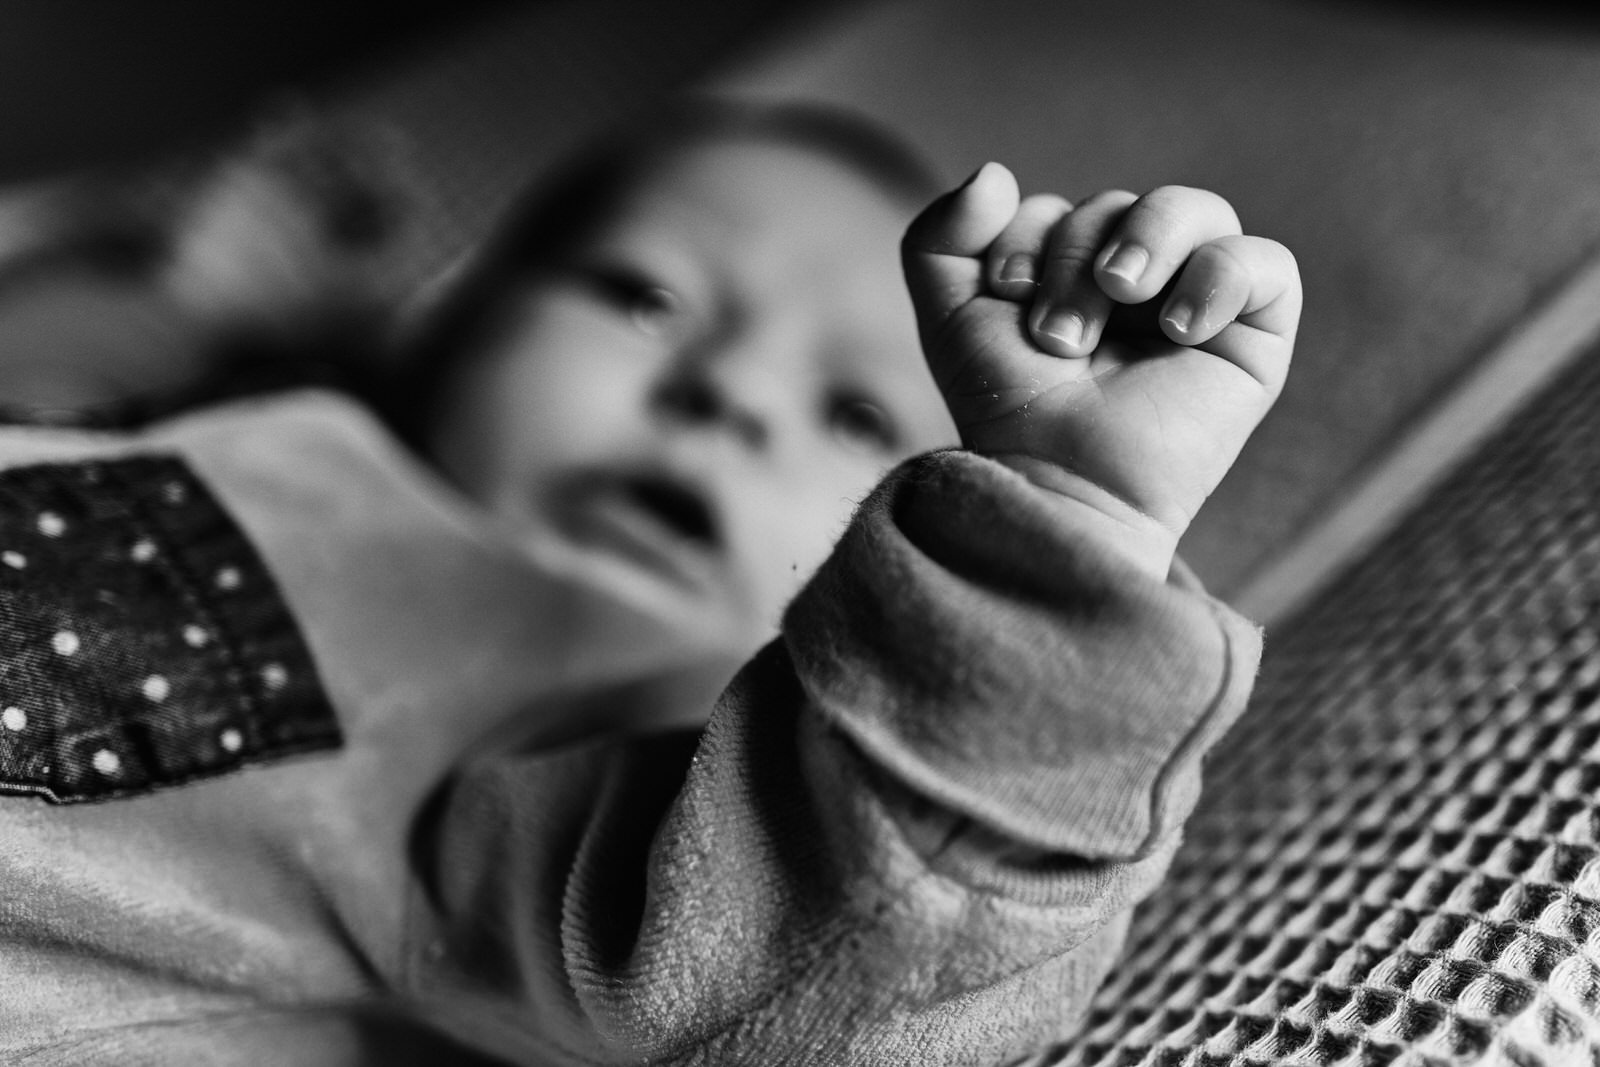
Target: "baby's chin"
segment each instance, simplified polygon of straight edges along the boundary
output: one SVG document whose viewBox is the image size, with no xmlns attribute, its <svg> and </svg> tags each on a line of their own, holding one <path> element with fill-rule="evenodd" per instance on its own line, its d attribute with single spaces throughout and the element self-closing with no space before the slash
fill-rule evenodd
<svg viewBox="0 0 1600 1067">
<path fill-rule="evenodd" d="M 685 655 L 749 656 L 778 632 L 775 620 L 759 620 L 756 611 L 744 604 L 735 587 L 710 574 L 681 571 L 633 545 L 600 537 L 575 538 L 553 530 L 519 539 L 526 553 L 545 571 L 600 598 L 615 603 L 658 626 Z M 610 635 L 596 635 L 597 640 L 606 640 Z"/>
</svg>

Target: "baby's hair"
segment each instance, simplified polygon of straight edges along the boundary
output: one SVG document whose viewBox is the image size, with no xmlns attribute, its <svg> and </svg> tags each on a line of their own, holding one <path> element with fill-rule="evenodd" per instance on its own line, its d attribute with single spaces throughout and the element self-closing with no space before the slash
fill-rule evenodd
<svg viewBox="0 0 1600 1067">
<path fill-rule="evenodd" d="M 631 189 L 674 158 L 696 148 L 719 143 L 770 143 L 797 147 L 844 164 L 912 211 L 941 191 L 941 179 L 923 157 L 892 131 L 858 112 L 833 105 L 808 102 L 760 102 L 711 97 L 687 97 L 645 115 L 604 136 L 528 188 L 514 204 L 505 221 L 451 285 L 422 327 L 404 362 L 404 382 L 387 414 L 397 430 L 415 445 L 423 446 L 433 401 L 481 339 L 502 299 L 520 283 L 555 265 L 614 210 Z"/>
</svg>

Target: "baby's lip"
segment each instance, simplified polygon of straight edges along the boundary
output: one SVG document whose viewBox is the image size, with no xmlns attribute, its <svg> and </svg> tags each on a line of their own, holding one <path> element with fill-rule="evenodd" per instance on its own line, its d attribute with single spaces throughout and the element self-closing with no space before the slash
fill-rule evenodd
<svg viewBox="0 0 1600 1067">
<path fill-rule="evenodd" d="M 620 556 L 679 585 L 702 588 L 714 581 L 722 562 L 725 546 L 725 527 L 715 496 L 703 482 L 684 473 L 663 468 L 587 469 L 562 480 L 556 495 L 556 524 L 568 539 Z"/>
<path fill-rule="evenodd" d="M 708 495 L 696 484 L 670 476 L 639 474 L 618 479 L 617 486 L 621 493 L 635 505 L 685 540 L 702 545 L 711 550 L 719 549 L 721 541 L 720 519 Z"/>
</svg>

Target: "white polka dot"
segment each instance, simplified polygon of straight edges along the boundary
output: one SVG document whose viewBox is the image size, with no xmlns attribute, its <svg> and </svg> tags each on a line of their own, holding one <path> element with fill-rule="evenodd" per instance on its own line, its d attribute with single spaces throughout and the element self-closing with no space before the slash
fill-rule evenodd
<svg viewBox="0 0 1600 1067">
<path fill-rule="evenodd" d="M 0 724 L 7 729 L 15 732 L 25 729 L 28 723 L 27 715 L 21 708 L 14 706 L 8 706 L 0 714 Z"/>
<path fill-rule="evenodd" d="M 203 627 L 191 624 L 184 627 L 183 632 L 183 639 L 191 648 L 202 648 L 209 640 L 209 634 Z"/>
<path fill-rule="evenodd" d="M 141 691 L 146 698 L 153 702 L 163 701 L 170 694 L 171 688 L 169 681 L 162 675 L 151 675 L 144 679 L 141 685 Z"/>
<path fill-rule="evenodd" d="M 225 590 L 237 589 L 241 584 L 242 576 L 238 568 L 230 566 L 222 568 L 216 572 L 215 581 L 218 588 Z"/>
<path fill-rule="evenodd" d="M 37 519 L 37 529 L 47 537 L 58 537 L 66 531 L 66 522 L 62 517 L 52 512 L 42 512 Z"/>
<path fill-rule="evenodd" d="M 154 542 L 148 539 L 141 539 L 133 545 L 130 551 L 130 555 L 133 560 L 140 563 L 152 561 L 157 554 L 157 547 Z"/>
<path fill-rule="evenodd" d="M 238 752 L 243 746 L 243 737 L 239 730 L 234 728 L 229 728 L 222 731 L 219 737 L 219 742 L 222 748 L 231 753 Z"/>
<path fill-rule="evenodd" d="M 106 776 L 113 776 L 119 773 L 121 769 L 121 761 L 117 754 L 107 749 L 100 749 L 93 754 L 92 763 L 95 770 Z"/>
<path fill-rule="evenodd" d="M 27 561 L 25 556 L 18 552 L 9 550 L 0 554 L 0 561 L 11 568 L 19 570 L 24 569 L 27 565 Z"/>
<path fill-rule="evenodd" d="M 59 631 L 53 635 L 51 641 L 52 647 L 57 654 L 64 656 L 70 656 L 76 653 L 82 645 L 78 636 L 70 631 Z"/>
<path fill-rule="evenodd" d="M 280 663 L 271 663 L 262 668 L 260 675 L 264 684 L 268 689 L 275 690 L 281 689 L 288 683 L 289 677 L 288 670 Z"/>
</svg>

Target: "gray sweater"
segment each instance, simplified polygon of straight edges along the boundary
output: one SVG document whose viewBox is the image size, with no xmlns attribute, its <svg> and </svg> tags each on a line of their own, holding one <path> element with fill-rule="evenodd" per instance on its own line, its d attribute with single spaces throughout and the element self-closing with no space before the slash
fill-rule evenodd
<svg viewBox="0 0 1600 1067">
<path fill-rule="evenodd" d="M 251 1063 L 806 1064 L 998 1064 L 1072 1032 L 1118 950 L 1130 908 L 1160 880 L 1198 792 L 1200 759 L 1242 709 L 1259 653 L 1258 633 L 1178 574 L 1165 585 L 1143 578 L 1009 471 L 964 452 L 935 453 L 903 465 L 863 505 L 832 557 L 788 610 L 781 636 L 736 672 L 702 728 L 659 725 L 700 716 L 728 674 L 717 649 L 531 567 L 346 401 L 306 394 L 205 412 L 132 437 L 17 429 L 0 431 L 0 688 L 0 903 L 0 1060 L 33 1064 Z"/>
</svg>

